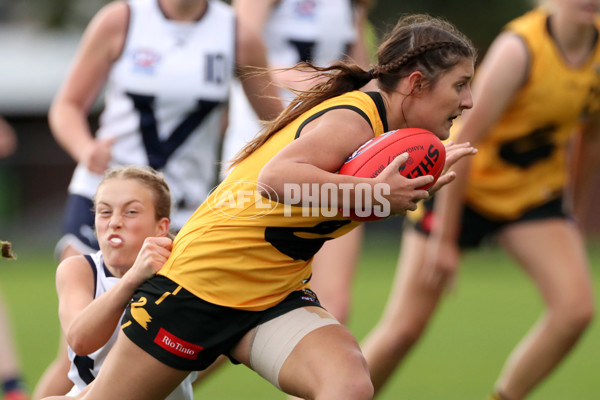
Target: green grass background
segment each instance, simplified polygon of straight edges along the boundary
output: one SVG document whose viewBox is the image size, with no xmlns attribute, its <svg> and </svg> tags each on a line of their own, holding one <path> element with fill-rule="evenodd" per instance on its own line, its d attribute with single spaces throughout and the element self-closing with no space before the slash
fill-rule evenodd
<svg viewBox="0 0 600 400">
<path fill-rule="evenodd" d="M 448 400 L 485 399 L 490 391 L 507 355 L 541 313 L 542 306 L 537 293 L 523 273 L 501 250 L 487 248 L 465 256 L 457 287 L 447 297 L 423 339 L 401 367 L 379 399 Z M 12 319 L 14 331 L 28 385 L 32 388 L 49 362 L 53 359 L 58 341 L 57 303 L 54 286 L 54 263 L 50 249 L 21 248 L 16 241 L 14 245 L 19 257 L 17 261 L 0 260 L 0 290 L 4 296 Z M 360 340 L 377 321 L 388 294 L 399 249 L 399 235 L 369 230 L 355 284 L 353 310 L 349 326 Z M 598 323 L 594 322 L 580 343 L 561 366 L 531 395 L 530 400 L 591 400 L 600 398 L 600 335 Z M 196 392 L 195 399 L 254 399 L 259 400 L 282 399 L 287 397 L 245 367 L 227 364 L 211 376 Z M 594 240 L 589 249 L 596 291 L 600 286 L 600 244 Z"/>
</svg>

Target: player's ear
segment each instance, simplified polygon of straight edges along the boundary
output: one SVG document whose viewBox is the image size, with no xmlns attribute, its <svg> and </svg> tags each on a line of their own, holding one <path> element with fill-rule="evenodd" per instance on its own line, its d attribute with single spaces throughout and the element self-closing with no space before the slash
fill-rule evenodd
<svg viewBox="0 0 600 400">
<path fill-rule="evenodd" d="M 168 218 L 164 217 L 157 222 L 157 236 L 165 236 L 169 233 L 170 221 Z"/>
<path fill-rule="evenodd" d="M 409 75 L 407 79 L 408 81 L 408 85 L 409 93 L 413 93 L 421 91 L 425 86 L 425 77 L 422 72 L 418 71 L 414 71 Z"/>
</svg>

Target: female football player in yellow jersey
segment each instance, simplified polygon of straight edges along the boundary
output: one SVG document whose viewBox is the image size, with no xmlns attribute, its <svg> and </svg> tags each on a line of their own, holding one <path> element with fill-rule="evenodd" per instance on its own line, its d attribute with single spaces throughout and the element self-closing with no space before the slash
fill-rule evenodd
<svg viewBox="0 0 600 400">
<path fill-rule="evenodd" d="M 349 58 L 362 67 L 368 68 L 369 63 L 367 28 L 367 14 L 374 0 L 334 0 L 319 2 L 308 0 L 233 0 L 232 4 L 240 22 L 240 29 L 254 30 L 262 33 L 270 67 L 277 71 L 271 75 L 280 87 L 281 98 L 288 103 L 293 97 L 291 90 L 308 90 L 315 82 L 310 77 L 310 72 L 284 68 L 288 68 L 302 61 L 308 61 L 317 66 L 326 66 L 337 60 Z M 327 242 L 315 256 L 313 263 L 312 287 L 319 292 L 320 303 L 341 322 L 345 323 L 350 309 L 351 299 L 351 287 L 355 271 L 359 261 L 364 228 L 360 227 L 343 237 Z M 229 114 L 229 122 L 223 145 L 223 160 L 230 160 L 260 130 L 259 119 L 251 110 L 237 83 L 233 85 Z M 373 81 L 369 89 L 376 90 Z"/>
<path fill-rule="evenodd" d="M 445 289 L 456 277 L 461 249 L 477 245 L 487 234 L 495 234 L 500 243 L 533 280 L 546 305 L 546 311 L 509 358 L 496 384 L 496 399 L 521 400 L 554 369 L 575 344 L 591 320 L 594 306 L 588 263 L 582 236 L 564 206 L 569 141 L 579 132 L 584 143 L 578 159 L 580 175 L 571 177 L 578 191 L 576 199 L 588 200 L 592 173 L 598 171 L 600 91 L 600 57 L 598 1 L 554 0 L 510 22 L 492 45 L 477 72 L 474 84 L 474 108 L 466 113 L 457 126 L 456 141 L 468 141 L 479 149 L 478 155 L 455 166 L 458 180 L 436 196 L 433 216 L 426 213 L 416 226 L 405 231 L 396 286 L 382 319 L 364 343 L 363 350 L 370 367 L 376 391 L 382 387 L 394 369 L 422 334 Z"/>
<path fill-rule="evenodd" d="M 233 9 L 222 1 L 210 0 L 128 0 L 109 2 L 96 13 L 86 28 L 71 68 L 49 111 L 49 122 L 54 137 L 64 150 L 77 162 L 70 184 L 62 235 L 56 247 L 56 254 L 61 260 L 72 255 L 88 253 L 98 249 L 93 227 L 92 198 L 105 170 L 113 165 L 149 165 L 163 173 L 173 196 L 171 219 L 171 229 L 179 230 L 215 185 L 222 129 L 232 79 L 237 72 L 248 67 L 267 67 L 263 46 L 252 32 L 245 31 L 242 37 Z M 57 355 L 35 386 L 33 400 L 52 395 L 65 394 L 71 386 L 66 376 L 69 366 L 65 341 L 61 336 Z M 282 104 L 276 97 L 278 93 L 265 75 L 258 75 L 245 80 L 243 87 L 259 116 L 270 120 L 282 111 Z M 97 131 L 88 122 L 89 110 L 99 96 L 103 92 L 103 108 Z"/>
<path fill-rule="evenodd" d="M 363 195 L 373 206 L 387 204 L 390 214 L 401 214 L 416 208 L 416 201 L 429 197 L 429 192 L 415 189 L 433 180 L 430 175 L 408 180 L 397 172 L 407 155 L 398 156 L 376 179 L 358 178 L 336 173 L 350 155 L 366 141 L 391 129 L 420 126 L 446 139 L 454 119 L 472 105 L 470 86 L 476 51 L 466 37 L 447 22 L 425 16 L 410 16 L 402 18 L 378 50 L 378 62 L 369 72 L 352 63 L 339 62 L 327 67 L 297 66 L 314 70 L 326 79 L 295 99 L 287 109 L 235 157 L 235 168 L 186 223 L 175 240 L 171 255 L 159 273 L 138 287 L 122 320 L 122 331 L 94 383 L 80 399 L 163 399 L 190 371 L 206 369 L 220 354 L 228 355 L 233 362 L 245 364 L 286 393 L 307 399 L 347 400 L 372 399 L 373 389 L 368 368 L 357 342 L 350 331 L 320 306 L 315 294 L 309 289 L 312 258 L 326 240 L 341 236 L 360 224 L 342 216 L 337 207 L 354 207 L 354 195 Z M 476 151 L 469 144 L 448 145 L 447 165 Z M 376 77 L 380 91 L 367 93 L 357 90 Z M 440 176 L 435 190 L 454 180 L 454 172 Z M 374 195 L 375 186 L 386 186 L 382 199 Z"/>
</svg>

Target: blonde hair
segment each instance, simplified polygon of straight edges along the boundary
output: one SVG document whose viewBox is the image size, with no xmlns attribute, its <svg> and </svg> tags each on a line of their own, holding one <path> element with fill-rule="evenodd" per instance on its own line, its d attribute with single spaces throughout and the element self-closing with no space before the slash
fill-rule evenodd
<svg viewBox="0 0 600 400">
<path fill-rule="evenodd" d="M 144 185 L 152 192 L 154 200 L 155 216 L 156 222 L 163 218 L 170 219 L 171 201 L 171 197 L 170 190 L 164 178 L 163 174 L 147 166 L 117 166 L 109 169 L 104 175 L 102 180 L 98 186 L 99 187 L 106 182 L 112 179 L 129 179 L 134 180 Z M 94 198 L 94 208 L 96 206 Z"/>
</svg>

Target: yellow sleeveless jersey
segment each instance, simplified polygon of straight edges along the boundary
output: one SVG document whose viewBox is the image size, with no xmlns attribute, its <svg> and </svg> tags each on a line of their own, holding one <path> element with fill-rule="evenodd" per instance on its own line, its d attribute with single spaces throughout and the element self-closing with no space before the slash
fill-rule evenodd
<svg viewBox="0 0 600 400">
<path fill-rule="evenodd" d="M 539 8 L 525 14 L 509 23 L 505 29 L 520 36 L 528 48 L 530 64 L 528 80 L 516 95 L 509 107 L 482 143 L 477 145 L 479 152 L 473 159 L 466 196 L 467 203 L 480 213 L 494 219 L 510 220 L 519 217 L 523 212 L 560 196 L 567 179 L 566 150 L 568 140 L 576 132 L 582 117 L 598 112 L 600 108 L 600 50 L 597 42 L 585 66 L 575 68 L 566 64 L 548 29 L 548 15 Z"/>
<path fill-rule="evenodd" d="M 262 310 L 277 304 L 293 291 L 308 287 L 311 274 L 311 261 L 314 255 L 327 240 L 341 236 L 356 227 L 359 223 L 344 218 L 334 209 L 334 216 L 326 216 L 307 207 L 286 206 L 274 199 L 263 198 L 257 191 L 257 179 L 260 171 L 273 156 L 298 136 L 303 126 L 331 109 L 342 108 L 353 109 L 364 117 L 371 125 L 375 136 L 382 134 L 386 130 L 385 111 L 380 94 L 355 91 L 328 100 L 306 112 L 286 127 L 276 133 L 263 145 L 239 164 L 198 209 L 177 236 L 171 256 L 159 273 L 174 281 L 205 301 L 233 308 L 251 310 Z"/>
</svg>

